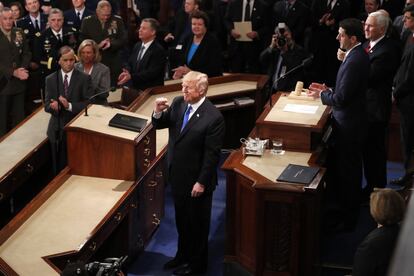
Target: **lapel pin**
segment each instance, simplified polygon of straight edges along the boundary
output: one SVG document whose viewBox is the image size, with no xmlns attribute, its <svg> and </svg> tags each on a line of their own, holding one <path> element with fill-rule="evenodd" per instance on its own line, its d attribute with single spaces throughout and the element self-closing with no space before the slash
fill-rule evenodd
<svg viewBox="0 0 414 276">
<path fill-rule="evenodd" d="M 200 117 L 198 113 L 195 115 L 198 117 Z"/>
</svg>

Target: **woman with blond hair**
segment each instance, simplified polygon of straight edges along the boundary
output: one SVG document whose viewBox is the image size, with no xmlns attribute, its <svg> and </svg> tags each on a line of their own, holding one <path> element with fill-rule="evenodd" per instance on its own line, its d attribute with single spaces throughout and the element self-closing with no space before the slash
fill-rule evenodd
<svg viewBox="0 0 414 276">
<path fill-rule="evenodd" d="M 377 228 L 370 232 L 359 246 L 355 254 L 352 276 L 385 276 L 387 272 L 397 240 L 401 222 L 403 219 L 405 208 L 405 204 L 404 200 L 399 193 L 391 189 L 380 189 L 372 193 L 370 197 L 370 212 L 377 224 Z"/>
<path fill-rule="evenodd" d="M 101 57 L 98 46 L 96 42 L 90 39 L 85 39 L 80 45 L 78 49 L 78 55 L 80 62 L 76 63 L 75 66 L 76 69 L 87 74 L 91 76 L 92 82 L 92 95 L 96 95 L 93 101 L 94 103 L 106 105 L 107 103 L 107 97 L 109 96 L 110 86 L 110 69 L 104 64 L 100 63 Z"/>
</svg>

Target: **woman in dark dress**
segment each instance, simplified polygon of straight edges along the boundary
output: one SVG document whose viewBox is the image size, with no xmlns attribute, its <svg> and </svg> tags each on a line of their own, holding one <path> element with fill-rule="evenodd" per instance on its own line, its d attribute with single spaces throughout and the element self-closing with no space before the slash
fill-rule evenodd
<svg viewBox="0 0 414 276">
<path fill-rule="evenodd" d="M 190 71 L 198 71 L 207 74 L 209 77 L 222 76 L 222 56 L 220 44 L 216 37 L 207 31 L 209 20 L 207 14 L 197 10 L 190 15 L 192 34 L 186 38 L 182 47 L 179 66 L 173 69 L 174 74 L 173 79 L 181 79 L 184 75 Z"/>
</svg>

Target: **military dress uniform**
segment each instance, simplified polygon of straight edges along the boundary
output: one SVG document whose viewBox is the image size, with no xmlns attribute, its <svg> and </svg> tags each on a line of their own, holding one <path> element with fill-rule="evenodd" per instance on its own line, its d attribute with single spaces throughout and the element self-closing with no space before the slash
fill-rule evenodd
<svg viewBox="0 0 414 276">
<path fill-rule="evenodd" d="M 81 17 L 81 18 L 78 17 L 77 12 L 74 8 L 71 9 L 64 12 L 64 26 L 76 29 L 76 34 L 78 39 L 78 37 L 81 26 L 82 20 L 87 17 L 94 14 L 94 12 L 85 8 Z"/>
<path fill-rule="evenodd" d="M 111 46 L 105 50 L 101 50 L 102 58 L 101 62 L 110 68 L 111 72 L 111 86 L 115 86 L 117 82 L 118 77 L 121 72 L 121 67 L 122 61 L 121 56 L 121 52 L 127 44 L 127 33 L 125 29 L 123 21 L 121 17 L 112 15 L 103 25 L 95 14 L 85 18 L 82 23 L 80 34 L 80 41 L 87 39 L 93 39 L 97 44 L 109 37 Z"/>
<path fill-rule="evenodd" d="M 58 69 L 58 63 L 59 49 L 63 46 L 69 46 L 76 51 L 78 45 L 76 37 L 76 29 L 72 28 L 64 27 L 62 29 L 62 37 L 59 39 L 53 32 L 51 28 L 46 29 L 41 36 L 34 45 L 33 60 L 40 64 L 41 69 L 42 73 L 42 85 L 44 82 L 45 77 Z"/>
<path fill-rule="evenodd" d="M 0 92 L 0 136 L 4 135 L 9 130 L 15 126 L 24 119 L 24 94 L 26 87 L 26 82 L 14 77 L 13 75 L 13 71 L 18 68 L 28 68 L 31 58 L 31 53 L 28 45 L 28 41 L 25 37 L 23 29 L 17 28 L 12 28 L 10 35 L 10 40 L 0 29 L 0 54 L 0 67 L 0 75 L 4 76 L 7 80 L 7 84 L 5 86 Z"/>
</svg>

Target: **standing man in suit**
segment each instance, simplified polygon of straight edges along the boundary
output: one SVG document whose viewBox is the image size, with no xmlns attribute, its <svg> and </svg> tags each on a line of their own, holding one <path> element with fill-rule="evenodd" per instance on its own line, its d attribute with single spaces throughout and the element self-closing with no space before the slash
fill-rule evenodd
<svg viewBox="0 0 414 276">
<path fill-rule="evenodd" d="M 66 10 L 64 13 L 64 24 L 66 27 L 75 28 L 77 32 L 78 31 L 80 30 L 82 20 L 86 17 L 92 15 L 93 15 L 93 11 L 90 10 L 85 7 L 85 0 L 72 0 L 73 8 L 74 9 Z"/>
<path fill-rule="evenodd" d="M 266 4 L 259 0 L 233 0 L 228 3 L 227 10 L 225 17 L 226 23 L 226 27 L 231 39 L 229 47 L 230 65 L 231 72 L 248 73 L 261 73 L 260 64 L 258 59 L 261 52 L 264 48 L 264 43 L 270 39 L 270 22 L 269 18 L 270 12 Z M 246 22 L 250 21 L 252 28 L 251 32 L 247 33 L 247 37 L 251 39 L 251 41 L 237 41 L 241 36 L 234 26 L 234 22 L 242 22 Z"/>
<path fill-rule="evenodd" d="M 0 75 L 6 85 L 0 91 L 0 137 L 4 135 L 10 128 L 15 126 L 24 119 L 24 94 L 26 87 L 26 81 L 28 77 L 28 68 L 31 56 L 27 40 L 22 29 L 13 27 L 14 22 L 12 12 L 9 8 L 5 7 L 0 13 Z"/>
<path fill-rule="evenodd" d="M 122 18 L 112 14 L 112 8 L 110 3 L 106 0 L 102 0 L 98 2 L 96 10 L 96 15 L 89 16 L 84 19 L 81 26 L 80 42 L 86 39 L 92 39 L 97 43 L 102 53 L 102 63 L 109 67 L 111 71 L 111 86 L 116 86 L 118 77 L 121 72 L 121 52 L 127 44 L 127 35 Z"/>
<path fill-rule="evenodd" d="M 178 235 L 178 249 L 175 257 L 164 265 L 164 269 L 175 269 L 173 275 L 190 275 L 206 272 L 208 260 L 208 238 L 211 212 L 212 194 L 217 184 L 217 178 L 216 171 L 225 130 L 225 125 L 223 117 L 217 109 L 206 97 L 208 82 L 207 75 L 195 71 L 191 71 L 184 76 L 182 86 L 183 96 L 176 97 L 170 106 L 165 98 L 159 98 L 155 101 L 155 105 L 152 122 L 156 129 L 169 128 L 169 137 L 167 159 L 168 180 L 172 187 L 175 208 L 176 224 Z"/>
<path fill-rule="evenodd" d="M 85 108 L 88 98 L 92 95 L 91 86 L 91 81 L 90 76 L 74 69 L 75 59 L 75 53 L 73 49 L 68 46 L 63 46 L 58 53 L 60 54 L 59 63 L 61 69 L 51 74 L 46 78 L 45 85 L 45 111 L 52 114 L 48 125 L 47 134 L 51 143 L 52 153 L 52 159 L 54 167 L 54 172 L 57 173 L 66 166 L 66 135 L 63 130 L 66 124 Z"/>
<path fill-rule="evenodd" d="M 141 41 L 136 44 L 128 60 L 127 64 L 125 64 L 121 74 L 119 75 L 117 84 L 122 85 L 132 80 L 132 87 L 139 90 L 143 90 L 150 87 L 162 85 L 164 84 L 164 75 L 166 63 L 166 54 L 164 48 L 155 40 L 157 31 L 159 29 L 159 25 L 158 21 L 152 18 L 147 18 L 142 20 L 140 27 L 138 31 L 139 38 Z"/>
<path fill-rule="evenodd" d="M 408 31 L 403 42 L 405 46 L 399 68 L 394 79 L 394 84 L 393 97 L 400 115 L 400 129 L 405 171 L 405 175 L 399 179 L 392 181 L 393 184 L 404 185 L 410 183 L 414 174 L 413 162 L 414 138 L 414 55 L 414 5 L 410 5 L 404 9 L 404 26 Z"/>
<path fill-rule="evenodd" d="M 363 145 L 363 161 L 364 173 L 367 185 L 363 191 L 363 199 L 367 200 L 374 187 L 384 188 L 387 183 L 386 165 L 387 157 L 387 151 L 386 140 L 391 112 L 391 96 L 393 80 L 394 76 L 399 65 L 400 57 L 400 49 L 390 39 L 385 36 L 390 22 L 389 17 L 380 12 L 374 12 L 369 14 L 366 20 L 364 29 L 366 41 L 362 46 L 368 53 L 370 61 L 370 72 L 368 82 L 368 88 L 366 92 L 367 128 L 367 133 Z"/>
<path fill-rule="evenodd" d="M 36 42 L 34 46 L 33 59 L 40 64 L 42 72 L 42 84 L 46 76 L 58 69 L 58 53 L 60 48 L 65 45 L 69 46 L 75 50 L 77 47 L 77 43 L 75 31 L 71 28 L 67 27 L 63 27 L 64 19 L 63 13 L 60 9 L 52 8 L 49 13 L 48 22 L 49 27 L 44 31 L 43 31 L 41 36 Z"/>
<path fill-rule="evenodd" d="M 328 161 L 327 198 L 331 203 L 330 209 L 333 221 L 329 223 L 333 230 L 353 230 L 357 221 L 359 210 L 362 176 L 362 151 L 361 147 L 366 126 L 366 119 L 365 95 L 368 83 L 370 66 L 368 55 L 361 46 L 361 42 L 364 38 L 362 22 L 354 18 L 349 18 L 340 22 L 337 39 L 340 43 L 340 47 L 346 51 L 345 56 L 337 75 L 335 89 L 331 89 L 320 83 L 312 83 L 309 88 L 309 94 L 316 98 L 320 98 L 323 104 L 332 107 L 332 133 Z"/>
</svg>

